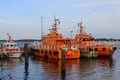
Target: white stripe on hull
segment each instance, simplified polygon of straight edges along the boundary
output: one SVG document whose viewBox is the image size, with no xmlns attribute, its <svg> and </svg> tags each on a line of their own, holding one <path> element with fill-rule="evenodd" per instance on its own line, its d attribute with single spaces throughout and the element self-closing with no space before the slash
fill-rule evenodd
<svg viewBox="0 0 120 80">
<path fill-rule="evenodd" d="M 22 55 L 22 53 L 7 53 L 7 56 L 11 58 L 20 58 Z"/>
</svg>

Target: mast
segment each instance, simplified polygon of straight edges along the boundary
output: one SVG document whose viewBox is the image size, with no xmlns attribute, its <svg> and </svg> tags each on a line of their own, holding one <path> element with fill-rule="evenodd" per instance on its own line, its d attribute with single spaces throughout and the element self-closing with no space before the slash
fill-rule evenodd
<svg viewBox="0 0 120 80">
<path fill-rule="evenodd" d="M 57 32 L 57 28 L 58 30 L 57 25 L 61 24 L 60 23 L 60 20 L 58 18 L 57 20 L 55 16 L 54 18 L 54 23 L 52 27 L 53 27 L 52 30 L 53 32 Z"/>
<path fill-rule="evenodd" d="M 8 39 L 8 43 L 11 43 L 12 41 L 11 35 L 8 33 L 7 32 Z"/>
<path fill-rule="evenodd" d="M 41 39 L 42 41 L 43 33 L 43 17 L 41 15 Z"/>
<path fill-rule="evenodd" d="M 83 30 L 82 21 L 82 19 L 80 23 L 78 23 L 78 27 L 80 27 L 80 31 L 81 35 L 84 31 Z"/>
</svg>

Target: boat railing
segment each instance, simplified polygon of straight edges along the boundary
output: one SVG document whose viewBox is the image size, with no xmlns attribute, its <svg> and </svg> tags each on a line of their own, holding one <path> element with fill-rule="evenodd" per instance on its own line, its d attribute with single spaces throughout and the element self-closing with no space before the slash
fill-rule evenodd
<svg viewBox="0 0 120 80">
<path fill-rule="evenodd" d="M 96 41 L 96 45 L 98 45 L 107 46 L 105 45 L 114 46 L 115 44 L 115 43 L 110 41 Z"/>
</svg>

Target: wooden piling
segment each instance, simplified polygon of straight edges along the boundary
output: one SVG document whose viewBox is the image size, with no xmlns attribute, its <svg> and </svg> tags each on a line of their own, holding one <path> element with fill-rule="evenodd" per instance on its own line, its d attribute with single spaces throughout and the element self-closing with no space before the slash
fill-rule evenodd
<svg viewBox="0 0 120 80">
<path fill-rule="evenodd" d="M 61 76 L 62 80 L 65 80 L 66 70 L 66 69 L 65 62 L 66 64 L 65 57 L 65 51 L 66 53 L 65 49 L 62 49 L 61 58 Z"/>
<path fill-rule="evenodd" d="M 0 43 L 0 54 L 2 54 L 2 47 L 3 47 L 2 43 Z"/>
<path fill-rule="evenodd" d="M 113 53 L 113 47 L 110 47 L 110 53 L 109 58 L 112 59 Z"/>
<path fill-rule="evenodd" d="M 25 43 L 24 46 L 24 50 L 25 62 L 25 67 L 28 67 L 28 43 Z"/>
<path fill-rule="evenodd" d="M 0 43 L 0 60 L 2 57 L 2 43 Z"/>
<path fill-rule="evenodd" d="M 29 57 L 28 52 L 28 43 L 25 43 L 24 46 L 24 51 L 25 63 L 25 68 L 24 66 L 25 72 L 24 71 L 25 75 L 25 79 L 23 80 L 28 80 L 28 73 L 29 75 L 28 70 L 28 65 L 29 67 L 28 62 L 28 55 Z"/>
</svg>

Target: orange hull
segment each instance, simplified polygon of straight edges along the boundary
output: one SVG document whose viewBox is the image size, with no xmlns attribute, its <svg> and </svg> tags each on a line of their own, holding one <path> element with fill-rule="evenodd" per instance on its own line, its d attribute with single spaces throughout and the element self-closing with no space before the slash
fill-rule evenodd
<svg viewBox="0 0 120 80">
<path fill-rule="evenodd" d="M 49 51 L 45 50 L 47 51 L 36 51 L 33 53 L 37 56 L 43 57 L 46 58 L 50 58 L 57 59 L 61 59 L 61 53 L 62 55 L 61 50 L 56 51 L 52 51 L 48 50 Z M 80 51 L 78 50 L 74 51 L 66 51 L 65 54 L 65 59 L 76 59 L 80 58 Z"/>
<path fill-rule="evenodd" d="M 98 50 L 98 56 L 101 57 L 107 57 L 112 56 L 114 52 L 116 49 L 116 47 L 109 45 L 97 45 L 91 48 L 94 48 L 97 52 Z"/>
<path fill-rule="evenodd" d="M 108 55 L 108 57 L 113 55 L 113 54 L 115 50 L 115 49 L 112 51 L 108 50 L 104 51 L 98 51 L 98 56 L 100 57 L 104 56 L 102 57 L 107 57 Z"/>
</svg>

